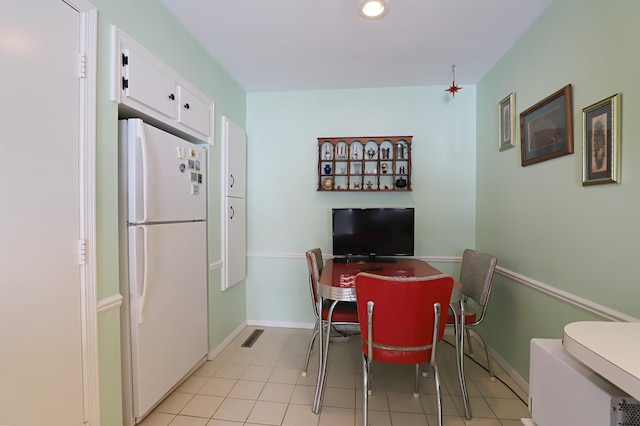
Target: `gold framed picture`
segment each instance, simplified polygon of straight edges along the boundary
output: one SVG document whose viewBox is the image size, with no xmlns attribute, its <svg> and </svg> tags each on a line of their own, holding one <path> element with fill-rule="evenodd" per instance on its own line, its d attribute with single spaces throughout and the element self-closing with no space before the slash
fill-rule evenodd
<svg viewBox="0 0 640 426">
<path fill-rule="evenodd" d="M 583 109 L 583 186 L 589 185 L 620 182 L 620 145 L 621 141 L 620 130 L 620 114 L 621 94 L 616 94 Z"/>
<path fill-rule="evenodd" d="M 572 103 L 572 86 L 569 84 L 537 103 L 520 114 L 521 161 L 522 167 L 573 153 L 573 126 Z"/>
<path fill-rule="evenodd" d="M 499 114 L 499 150 L 502 151 L 514 147 L 515 133 L 515 95 L 513 92 L 499 102 L 498 110 Z"/>
</svg>

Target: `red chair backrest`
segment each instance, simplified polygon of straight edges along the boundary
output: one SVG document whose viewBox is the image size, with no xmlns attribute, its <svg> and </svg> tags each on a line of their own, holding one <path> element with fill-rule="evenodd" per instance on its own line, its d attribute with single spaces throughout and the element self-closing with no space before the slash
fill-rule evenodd
<svg viewBox="0 0 640 426">
<path fill-rule="evenodd" d="M 373 359 L 378 361 L 405 364 L 415 364 L 429 362 L 431 355 L 431 348 L 435 318 L 434 311 L 434 304 L 439 303 L 441 307 L 438 334 L 438 342 L 443 338 L 446 322 L 446 318 L 453 286 L 453 278 L 446 275 L 426 277 L 389 277 L 360 272 L 356 277 L 356 294 L 364 354 L 368 354 L 367 302 L 374 301 L 373 320 L 373 340 L 375 344 L 395 348 L 387 349 L 378 347 L 373 349 Z M 396 349 L 410 347 L 430 347 L 422 350 L 402 350 Z"/>
</svg>

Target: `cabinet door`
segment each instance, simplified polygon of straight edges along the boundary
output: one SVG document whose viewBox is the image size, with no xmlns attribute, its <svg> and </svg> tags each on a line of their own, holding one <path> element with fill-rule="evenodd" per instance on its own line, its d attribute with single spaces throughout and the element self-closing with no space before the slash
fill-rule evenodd
<svg viewBox="0 0 640 426">
<path fill-rule="evenodd" d="M 176 84 L 174 79 L 169 75 L 163 72 L 154 62 L 153 58 L 147 57 L 144 53 L 128 49 L 124 49 L 124 53 L 127 63 L 124 77 L 125 81 L 123 89 L 125 97 L 124 103 L 135 107 L 137 102 L 171 119 L 176 119 Z"/>
<path fill-rule="evenodd" d="M 224 254 L 225 262 L 224 266 L 225 274 L 224 288 L 228 288 L 244 280 L 246 276 L 246 210 L 245 199 L 240 198 L 226 197 L 226 215 L 225 249 Z"/>
<path fill-rule="evenodd" d="M 225 195 L 230 196 L 244 198 L 246 197 L 246 134 L 244 130 L 226 117 L 223 117 L 223 145 L 226 161 L 226 171 L 224 179 L 225 185 Z"/>
<path fill-rule="evenodd" d="M 178 115 L 178 122 L 200 133 L 206 137 L 210 135 L 211 111 L 210 106 L 191 91 L 183 86 L 179 86 L 178 89 L 179 96 Z"/>
</svg>

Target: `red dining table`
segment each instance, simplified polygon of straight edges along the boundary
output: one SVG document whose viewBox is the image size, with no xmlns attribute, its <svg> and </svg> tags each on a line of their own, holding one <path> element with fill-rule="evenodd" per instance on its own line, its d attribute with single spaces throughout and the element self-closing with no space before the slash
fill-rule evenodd
<svg viewBox="0 0 640 426">
<path fill-rule="evenodd" d="M 362 271 L 385 276 L 406 277 L 425 277 L 443 274 L 442 272 L 425 261 L 413 258 L 396 258 L 389 262 L 349 262 L 341 261 L 337 262 L 332 259 L 326 261 L 318 283 L 319 303 L 322 307 L 325 299 L 332 300 L 327 320 L 326 335 L 321 330 L 319 334 L 319 368 L 313 407 L 313 412 L 319 414 L 325 386 L 331 327 L 331 319 L 335 306 L 340 302 L 356 302 L 355 276 Z M 456 344 L 456 360 L 467 418 L 470 418 L 470 412 L 468 408 L 468 396 L 464 379 L 464 369 L 462 359 L 464 338 L 464 324 L 456 324 L 455 340 Z M 455 280 L 451 297 L 450 308 L 462 301 L 462 284 Z"/>
</svg>

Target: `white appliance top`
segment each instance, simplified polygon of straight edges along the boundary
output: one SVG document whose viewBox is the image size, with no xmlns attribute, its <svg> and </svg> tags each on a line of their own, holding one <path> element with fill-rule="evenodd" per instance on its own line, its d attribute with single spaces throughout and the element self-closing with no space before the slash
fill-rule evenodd
<svg viewBox="0 0 640 426">
<path fill-rule="evenodd" d="M 566 351 L 587 366 L 634 398 L 640 401 L 640 322 L 613 322 L 586 321 L 572 323 L 565 326 L 564 331 L 563 346 Z"/>
</svg>

